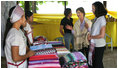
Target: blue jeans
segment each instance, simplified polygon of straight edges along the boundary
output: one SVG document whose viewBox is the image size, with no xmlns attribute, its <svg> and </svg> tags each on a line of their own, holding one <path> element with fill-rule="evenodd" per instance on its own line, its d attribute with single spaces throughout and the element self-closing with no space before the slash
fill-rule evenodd
<svg viewBox="0 0 118 69">
<path fill-rule="evenodd" d="M 74 50 L 74 37 L 72 33 L 65 33 L 64 36 L 65 45 L 68 50 L 70 50 L 70 42 L 72 45 L 73 49 L 71 50 Z"/>
</svg>

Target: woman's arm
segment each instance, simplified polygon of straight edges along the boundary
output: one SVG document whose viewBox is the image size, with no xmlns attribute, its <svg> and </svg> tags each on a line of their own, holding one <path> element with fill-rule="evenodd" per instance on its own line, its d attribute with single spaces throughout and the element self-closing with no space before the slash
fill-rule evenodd
<svg viewBox="0 0 118 69">
<path fill-rule="evenodd" d="M 103 26 L 100 31 L 100 34 L 95 36 L 90 36 L 92 40 L 93 39 L 97 39 L 104 38 L 105 34 L 105 26 Z"/>
<path fill-rule="evenodd" d="M 72 30 L 74 28 L 72 26 L 68 25 L 66 25 L 66 29 Z"/>
<path fill-rule="evenodd" d="M 26 53 L 29 51 L 31 50 L 27 47 L 29 46 L 26 46 Z"/>
<path fill-rule="evenodd" d="M 27 55 L 19 55 L 19 46 L 13 46 L 11 47 L 12 57 L 13 61 L 16 62 L 24 60 L 34 55 L 35 53 L 36 52 L 29 50 L 31 51 L 27 51 L 29 52 L 25 54 Z"/>
<path fill-rule="evenodd" d="M 63 25 L 60 25 L 60 32 L 64 37 L 63 26 Z"/>
</svg>

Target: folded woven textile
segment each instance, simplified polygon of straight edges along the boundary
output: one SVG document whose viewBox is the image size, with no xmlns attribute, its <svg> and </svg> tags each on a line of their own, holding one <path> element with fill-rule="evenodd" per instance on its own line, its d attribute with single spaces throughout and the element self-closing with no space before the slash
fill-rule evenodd
<svg viewBox="0 0 118 69">
<path fill-rule="evenodd" d="M 29 65 L 28 68 L 61 68 L 60 65 L 61 64 L 38 64 L 34 65 Z"/>
<path fill-rule="evenodd" d="M 30 46 L 30 49 L 33 50 L 37 50 L 49 48 L 52 48 L 52 45 L 50 44 L 43 44 L 35 46 Z"/>
<path fill-rule="evenodd" d="M 35 41 L 33 44 L 34 46 L 44 44 L 48 44 L 48 41 Z"/>
<path fill-rule="evenodd" d="M 53 54 L 57 54 L 57 52 L 55 48 L 45 48 L 47 49 L 35 50 L 35 55 L 40 55 Z"/>
<path fill-rule="evenodd" d="M 64 47 L 62 46 L 60 47 L 53 47 L 57 50 L 57 54 L 60 55 L 65 55 L 71 52 Z"/>
<path fill-rule="evenodd" d="M 29 63 L 28 68 L 60 68 L 61 67 L 59 63 L 59 59 L 57 55 L 53 54 L 49 55 L 41 55 L 33 56 L 29 58 Z"/>
<path fill-rule="evenodd" d="M 59 60 L 55 59 L 51 59 L 47 60 L 41 60 L 33 61 L 29 61 L 29 64 L 41 63 L 46 62 L 59 62 Z"/>
<path fill-rule="evenodd" d="M 51 55 L 41 55 L 31 56 L 29 59 L 29 61 L 39 60 L 43 60 L 54 59 L 58 59 L 58 56 L 54 54 L 49 54 Z"/>
<path fill-rule="evenodd" d="M 84 68 L 88 67 L 87 63 L 87 59 L 86 58 L 81 52 L 72 52 L 74 53 L 70 53 L 62 57 L 60 57 L 60 60 L 59 58 L 61 66 L 65 68 L 69 68 L 67 67 L 72 68 L 83 68 L 84 66 Z"/>
<path fill-rule="evenodd" d="M 35 45 L 46 44 L 51 44 L 55 46 L 56 45 L 65 45 L 60 41 L 36 41 L 32 44 L 35 46 Z"/>
<path fill-rule="evenodd" d="M 61 45 L 64 44 L 60 41 L 48 41 L 48 44 L 57 45 Z"/>
<path fill-rule="evenodd" d="M 34 36 L 34 41 L 47 41 L 47 38 L 43 36 L 36 36 L 35 38 Z"/>
<path fill-rule="evenodd" d="M 60 44 L 58 45 L 51 45 L 54 47 L 64 47 L 64 44 Z"/>
</svg>

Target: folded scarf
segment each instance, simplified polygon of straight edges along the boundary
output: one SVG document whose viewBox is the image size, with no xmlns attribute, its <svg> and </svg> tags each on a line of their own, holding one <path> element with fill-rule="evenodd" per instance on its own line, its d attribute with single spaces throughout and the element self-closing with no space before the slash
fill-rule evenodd
<svg viewBox="0 0 118 69">
<path fill-rule="evenodd" d="M 52 45 L 50 44 L 41 44 L 43 45 L 31 46 L 30 45 L 30 49 L 33 50 L 37 50 L 41 49 L 52 48 Z"/>
<path fill-rule="evenodd" d="M 83 66 L 84 67 L 88 67 L 87 62 L 87 60 L 85 56 L 80 52 L 72 52 L 74 53 L 70 53 L 64 56 L 59 58 L 61 66 L 65 68 L 65 67 L 68 68 L 81 68 Z"/>
<path fill-rule="evenodd" d="M 59 64 L 37 64 L 35 65 L 29 65 L 28 68 L 61 68 Z"/>
<path fill-rule="evenodd" d="M 46 62 L 59 62 L 59 60 L 55 59 L 51 59 L 47 60 L 39 60 L 33 61 L 29 61 L 29 64 L 41 63 Z"/>
<path fill-rule="evenodd" d="M 51 59 L 58 59 L 58 56 L 54 54 L 49 54 L 51 55 L 41 55 L 31 56 L 29 59 L 29 61 L 38 60 L 43 60 L 46 59 L 44 60 L 48 59 L 46 60 Z"/>
<path fill-rule="evenodd" d="M 45 48 L 47 49 L 35 50 L 35 55 L 40 55 L 53 54 L 57 54 L 57 52 L 55 48 Z"/>
</svg>

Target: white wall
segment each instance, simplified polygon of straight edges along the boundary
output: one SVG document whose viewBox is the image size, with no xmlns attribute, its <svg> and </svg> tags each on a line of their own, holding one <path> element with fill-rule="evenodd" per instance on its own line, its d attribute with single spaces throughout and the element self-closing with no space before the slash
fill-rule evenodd
<svg viewBox="0 0 118 69">
<path fill-rule="evenodd" d="M 1 56 L 4 56 L 3 48 L 4 34 L 6 26 L 6 22 L 8 17 L 9 11 L 10 8 L 16 5 L 16 1 L 1 1 Z"/>
</svg>

